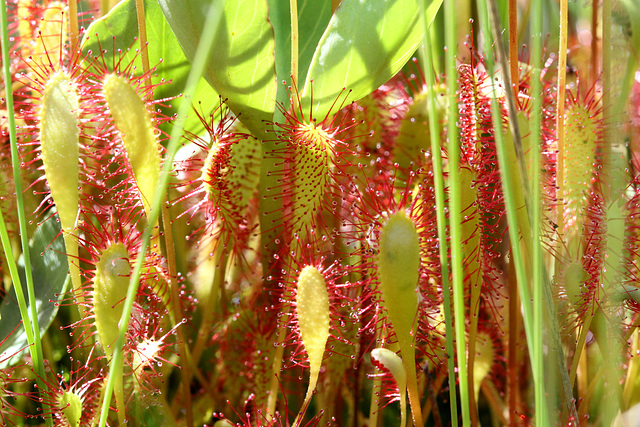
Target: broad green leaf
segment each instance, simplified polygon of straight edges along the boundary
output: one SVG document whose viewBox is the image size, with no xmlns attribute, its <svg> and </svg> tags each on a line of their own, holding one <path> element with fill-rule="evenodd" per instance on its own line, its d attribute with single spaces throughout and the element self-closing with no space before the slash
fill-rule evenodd
<svg viewBox="0 0 640 427">
<path fill-rule="evenodd" d="M 188 74 L 191 66 L 156 1 L 145 0 L 145 9 L 149 62 L 151 67 L 156 67 L 158 78 L 153 78 L 153 83 L 158 83 L 161 78 L 171 83 L 158 86 L 154 93 L 155 99 L 160 100 L 179 96 L 184 90 Z M 139 48 L 135 0 L 124 0 L 114 7 L 108 14 L 92 23 L 87 30 L 82 42 L 82 49 L 86 54 L 89 50 L 95 55 L 101 53 L 104 63 L 110 66 L 123 55 L 122 64 L 126 65 L 135 59 L 135 66 L 141 75 L 142 67 L 140 55 L 135 53 Z M 195 106 L 202 102 L 205 116 L 219 105 L 218 96 L 203 77 L 198 84 L 195 98 L 190 101 Z M 185 124 L 185 130 L 199 135 L 204 128 L 195 113 L 191 113 Z M 176 98 L 169 101 L 173 108 L 163 111 L 168 115 L 175 113 L 183 98 Z"/>
<path fill-rule="evenodd" d="M 313 97 L 313 116 L 319 119 L 324 118 L 344 87 L 350 91 L 346 102 L 354 101 L 372 92 L 396 74 L 413 54 L 421 41 L 423 36 L 419 10 L 416 0 L 372 0 L 368 1 L 344 0 L 333 15 L 315 51 L 305 82 L 302 102 L 305 108 L 309 106 Z M 431 24 L 443 0 L 431 0 L 426 12 L 428 25 Z"/>
<path fill-rule="evenodd" d="M 41 334 L 45 333 L 58 312 L 58 306 L 54 301 L 59 300 L 59 294 L 63 293 L 68 272 L 68 267 L 63 239 L 60 233 L 61 229 L 57 214 L 37 228 L 29 243 L 38 319 Z M 21 322 L 21 316 L 16 299 L 15 292 L 12 287 L 0 305 L 0 340 L 7 338 L 0 348 L 0 369 L 6 367 L 14 360 L 16 355 L 27 348 L 28 342 L 24 329 L 21 325 L 11 333 Z M 18 259 L 18 267 L 24 294 L 27 295 L 27 290 L 23 256 Z"/>
<path fill-rule="evenodd" d="M 218 31 L 204 76 L 217 92 L 227 99 L 231 109 L 254 135 L 262 140 L 266 137 L 264 122 L 272 120 L 275 107 L 276 83 L 273 31 L 268 19 L 268 10 L 266 0 L 227 0 L 224 4 L 224 14 Z M 193 59 L 202 31 L 210 0 L 159 0 L 160 5 L 188 59 Z"/>
</svg>

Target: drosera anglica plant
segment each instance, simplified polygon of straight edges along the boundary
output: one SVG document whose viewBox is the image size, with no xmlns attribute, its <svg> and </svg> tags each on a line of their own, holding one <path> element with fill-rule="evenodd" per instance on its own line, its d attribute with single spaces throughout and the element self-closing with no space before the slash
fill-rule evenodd
<svg viewBox="0 0 640 427">
<path fill-rule="evenodd" d="M 254 183 L 258 180 L 254 169 L 257 159 L 255 140 L 245 133 L 237 132 L 239 126 L 221 99 L 220 106 L 207 118 L 196 110 L 195 114 L 199 117 L 207 133 L 202 137 L 195 135 L 188 137 L 190 143 L 181 149 L 186 158 L 176 161 L 175 169 L 177 174 L 175 187 L 182 195 L 171 203 L 176 204 L 180 203 L 184 210 L 177 218 L 186 216 L 189 224 L 193 223 L 195 232 L 187 238 L 205 250 L 212 251 L 221 242 L 234 257 L 242 257 L 252 229 L 249 216 L 250 203 L 255 191 Z"/>
<path fill-rule="evenodd" d="M 628 0 L 585 1 L 583 8 L 559 0 L 559 30 L 537 0 L 515 2 L 477 1 L 470 23 L 470 0 L 316 1 L 227 0 L 223 2 L 125 0 L 119 3 L 16 0 L 2 6 L 3 53 L 1 166 L 10 161 L 13 175 L 0 170 L 1 233 L 4 259 L 0 311 L 0 339 L 15 357 L 0 360 L 2 401 L 15 408 L 1 413 L 0 424 L 131 425 L 397 425 L 562 424 L 609 425 L 628 417 L 639 398 L 635 352 L 638 347 L 638 226 L 637 129 L 638 9 Z M 59 244 L 43 231 L 60 220 L 73 288 L 47 279 L 63 266 L 47 250 Z M 580 49 L 565 48 L 562 39 L 580 41 Z"/>
<path fill-rule="evenodd" d="M 278 138 L 272 156 L 279 160 L 278 164 L 281 168 L 281 176 L 278 188 L 280 192 L 273 196 L 283 200 L 283 213 L 284 241 L 295 242 L 294 246 L 314 239 L 314 234 L 319 233 L 329 237 L 330 230 L 323 217 L 323 212 L 328 211 L 336 216 L 341 215 L 337 210 L 336 201 L 344 191 L 349 179 L 347 174 L 349 150 L 345 138 L 355 123 L 344 116 L 344 120 L 340 121 L 336 110 L 340 110 L 347 98 L 341 93 L 320 123 L 311 110 L 307 113 L 304 109 L 298 89 L 295 85 L 287 88 L 290 104 L 278 106 L 284 118 L 284 123 L 273 123 Z"/>
<path fill-rule="evenodd" d="M 82 123 L 80 119 L 88 96 L 83 81 L 87 78 L 80 66 L 81 57 L 76 54 L 68 55 L 66 50 L 59 46 L 60 56 L 51 58 L 46 51 L 46 62 L 44 57 L 30 65 L 22 83 L 29 91 L 20 93 L 23 98 L 17 102 L 21 107 L 18 118 L 26 124 L 21 132 L 22 146 L 36 145 L 36 159 L 41 160 L 50 199 L 58 210 L 70 266 L 72 282 L 75 289 L 79 289 L 81 280 L 77 261 L 78 253 L 78 245 L 74 237 L 79 213 L 79 195 L 81 167 L 79 158 L 81 149 L 81 131 L 87 123 Z M 26 154 L 29 163 L 35 162 Z"/>
<path fill-rule="evenodd" d="M 89 365 L 76 363 L 71 358 L 70 362 L 71 370 L 63 374 L 58 374 L 54 380 L 47 380 L 48 389 L 47 394 L 42 398 L 48 401 L 51 408 L 51 414 L 59 426 L 88 426 L 94 424 L 99 402 L 101 385 L 104 379 L 103 372 Z"/>
</svg>

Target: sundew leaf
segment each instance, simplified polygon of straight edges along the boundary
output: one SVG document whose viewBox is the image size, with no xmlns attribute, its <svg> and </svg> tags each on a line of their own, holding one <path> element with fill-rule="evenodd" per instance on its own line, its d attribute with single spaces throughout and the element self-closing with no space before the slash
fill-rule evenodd
<svg viewBox="0 0 640 427">
<path fill-rule="evenodd" d="M 149 60 L 150 66 L 157 69 L 158 79 L 162 78 L 172 83 L 158 86 L 154 93 L 155 100 L 178 97 L 184 90 L 191 64 L 184 54 L 160 7 L 156 1 L 145 1 L 145 10 Z M 122 64 L 126 65 L 135 59 L 135 65 L 138 72 L 142 75 L 142 63 L 139 53 L 136 58 L 136 52 L 139 48 L 135 0 L 124 0 L 116 5 L 108 14 L 92 23 L 87 30 L 82 41 L 82 49 L 84 53 L 90 51 L 95 55 L 100 54 L 108 66 L 118 60 L 123 55 Z M 219 105 L 218 95 L 203 77 L 198 83 L 194 98 L 190 102 L 195 106 L 202 104 L 205 115 Z M 195 134 L 201 134 L 204 128 L 197 115 L 191 113 L 185 123 L 185 130 Z M 169 101 L 172 108 L 163 112 L 169 116 L 177 111 L 183 98 L 176 98 Z"/>
<path fill-rule="evenodd" d="M 327 114 L 344 87 L 351 91 L 347 98 L 347 102 L 355 101 L 369 94 L 396 74 L 412 56 L 422 39 L 423 34 L 418 5 L 415 0 L 398 0 L 391 2 L 384 0 L 372 0 L 365 2 L 352 0 L 342 2 L 333 15 L 316 49 L 305 81 L 302 100 L 302 105 L 306 107 L 310 104 L 313 95 L 313 116 L 320 119 Z M 443 0 L 432 0 L 426 11 L 427 24 L 431 24 Z"/>
<path fill-rule="evenodd" d="M 265 139 L 264 122 L 272 119 L 275 108 L 276 82 L 274 49 L 275 45 L 273 31 L 268 19 L 268 9 L 266 0 L 226 0 L 224 4 L 224 14 L 218 30 L 204 75 L 207 80 L 223 97 L 228 98 L 227 102 L 231 109 L 254 135 L 261 139 Z M 202 31 L 210 0 L 158 0 L 160 5 L 188 59 L 193 59 Z"/>
<path fill-rule="evenodd" d="M 45 333 L 58 312 L 58 307 L 54 301 L 58 299 L 58 295 L 64 292 L 68 269 L 67 259 L 59 221 L 56 214 L 37 228 L 29 243 L 29 248 L 34 285 L 39 327 L 41 334 Z M 28 343 L 27 336 L 22 326 L 15 329 L 21 322 L 21 316 L 13 288 L 7 294 L 0 305 L 0 342 L 7 336 L 6 340 L 0 348 L 0 370 L 11 364 L 22 351 L 26 350 Z M 18 261 L 18 268 L 24 294 L 27 295 L 27 289 L 24 262 L 22 255 Z"/>
</svg>

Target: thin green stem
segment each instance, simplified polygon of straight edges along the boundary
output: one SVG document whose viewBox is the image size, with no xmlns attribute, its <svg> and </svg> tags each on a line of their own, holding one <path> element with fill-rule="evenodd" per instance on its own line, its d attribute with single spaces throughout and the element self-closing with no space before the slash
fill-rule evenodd
<svg viewBox="0 0 640 427">
<path fill-rule="evenodd" d="M 69 17 L 70 37 L 71 47 L 74 52 L 79 42 L 79 27 L 78 23 L 77 0 L 69 0 L 68 4 L 69 8 Z"/>
<path fill-rule="evenodd" d="M 564 171 L 565 133 L 564 129 L 565 115 L 566 70 L 567 58 L 568 30 L 568 4 L 567 0 L 560 0 L 560 31 L 559 42 L 558 65 L 558 86 L 557 101 L 556 132 L 558 141 L 557 172 L 557 202 L 556 207 L 557 229 L 561 236 L 558 240 L 559 244 L 562 245 L 564 225 Z M 557 267 L 561 264 L 557 262 Z"/>
<path fill-rule="evenodd" d="M 577 420 L 577 415 L 558 328 L 555 306 L 541 252 L 539 224 L 540 220 L 540 194 L 535 195 L 536 204 L 531 203 L 531 192 L 538 193 L 540 189 L 530 190 L 527 169 L 519 131 L 514 98 L 507 73 L 503 73 L 510 125 L 512 132 L 515 155 L 521 176 L 512 175 L 510 160 L 503 142 L 502 132 L 495 132 L 508 217 L 510 237 L 513 243 L 519 226 L 527 252 L 522 260 L 516 260 L 516 269 L 523 303 L 525 327 L 534 377 L 539 399 L 544 397 L 544 387 L 542 365 L 542 345 L 535 346 L 533 342 L 535 324 L 529 303 L 529 285 L 520 280 L 528 276 L 526 271 L 518 271 L 530 263 L 523 262 L 531 257 L 531 269 L 536 271 L 533 275 L 537 300 L 533 307 L 538 310 L 536 318 L 539 322 L 537 327 L 542 328 L 543 313 L 551 320 L 548 325 L 552 349 L 559 371 L 565 404 L 572 417 Z M 534 52 L 533 54 L 532 101 L 534 108 L 532 129 L 540 129 L 541 117 L 541 84 L 540 80 L 542 35 L 542 5 L 538 1 L 532 11 L 534 15 L 532 28 Z M 485 24 L 485 34 L 493 34 L 500 65 L 503 70 L 508 69 L 502 41 L 499 35 L 500 23 L 494 0 L 481 10 L 481 22 Z M 510 217 L 509 211 L 522 206 L 524 204 L 529 224 L 522 218 Z M 494 126 L 497 130 L 502 127 L 502 117 L 497 105 L 493 105 L 492 110 Z M 493 59 L 489 54 L 485 59 L 489 72 L 494 73 Z M 536 134 L 537 142 L 533 143 L 536 158 L 535 162 L 539 162 L 539 134 Z M 520 248 L 518 244 L 512 244 L 515 258 L 519 257 Z M 490 27 L 486 14 L 487 8 L 490 13 L 491 23 Z M 542 336 L 542 329 L 538 329 L 538 339 Z M 544 407 L 539 409 L 544 413 L 548 413 Z M 531 166 L 536 171 L 539 167 Z M 539 423 L 549 422 L 545 419 Z"/>
<path fill-rule="evenodd" d="M 4 217 L 0 209 L 0 238 L 9 270 L 16 296 L 26 335 L 29 342 L 34 342 L 34 337 L 30 319 L 16 263 L 8 234 Z M 33 346 L 30 346 L 30 351 L 33 351 Z"/>
<path fill-rule="evenodd" d="M 427 104 L 429 116 L 429 129 L 431 137 L 431 150 L 436 202 L 436 211 L 443 296 L 443 301 L 445 317 L 445 326 L 446 348 L 449 384 L 455 384 L 456 380 L 455 373 L 455 363 L 453 339 L 453 326 L 451 310 L 449 272 L 448 258 L 446 205 L 440 136 L 441 132 L 440 124 L 437 119 L 435 95 L 435 78 L 432 64 L 436 64 L 428 37 L 429 31 L 426 19 L 426 12 L 423 0 L 418 0 L 422 17 L 421 21 L 424 33 L 421 60 L 427 87 Z M 450 408 L 452 425 L 458 425 L 457 397 L 455 387 L 449 387 Z"/>
<path fill-rule="evenodd" d="M 611 184 L 610 178 L 611 176 L 611 134 L 609 127 L 611 120 L 611 54 L 610 50 L 611 46 L 611 0 L 603 0 L 602 3 L 602 91 L 602 113 L 605 131 L 604 134 L 605 140 L 603 144 L 603 168 L 605 172 L 605 178 L 608 182 L 604 182 L 604 189 L 611 190 L 606 186 Z M 610 203 L 612 194 L 608 191 L 605 191 L 605 201 Z"/>
<path fill-rule="evenodd" d="M 619 124 L 613 121 L 618 120 L 620 111 L 615 111 L 618 105 L 623 106 L 624 102 L 613 103 L 614 87 L 612 79 L 611 49 L 612 45 L 612 4 L 611 0 L 602 0 L 602 113 L 604 125 L 604 137 L 602 155 L 603 170 L 602 183 L 604 202 L 606 209 L 606 264 L 602 267 L 601 278 L 604 296 L 612 293 L 610 288 L 621 282 L 623 269 L 621 257 L 626 231 L 625 219 L 624 191 L 629 178 L 626 172 L 627 164 L 625 143 L 618 133 L 611 131 Z M 601 304 L 602 312 L 592 328 L 602 335 L 598 344 L 603 358 L 603 369 L 605 373 L 605 393 L 606 399 L 602 399 L 600 404 L 603 425 L 612 425 L 621 409 L 622 393 L 619 381 L 622 362 L 622 348 L 617 324 L 621 321 L 618 305 L 609 299 L 608 304 Z M 614 95 L 620 98 L 622 94 L 616 91 Z"/>
<path fill-rule="evenodd" d="M 509 20 L 509 47 L 510 69 L 511 82 L 514 96 L 517 100 L 519 88 L 519 72 L 518 49 L 517 42 L 518 44 L 518 33 L 517 0 L 509 0 L 508 6 Z"/>
<path fill-rule="evenodd" d="M 174 314 L 174 319 L 175 323 L 184 321 L 180 296 L 180 286 L 177 280 L 177 270 L 172 226 L 169 209 L 164 202 L 162 205 L 162 220 L 164 232 L 167 263 L 170 281 L 172 310 Z M 191 359 L 183 328 L 179 327 L 176 330 L 178 342 L 178 346 L 180 353 L 182 383 L 181 381 L 182 394 L 186 408 L 186 423 L 187 427 L 193 426 L 193 415 L 191 405 L 191 398 L 190 381 L 192 374 Z"/>
<path fill-rule="evenodd" d="M 19 277 L 15 276 L 18 280 L 13 280 L 13 283 L 26 333 L 30 344 L 29 348 L 32 359 L 33 366 L 36 372 L 38 386 L 42 392 L 46 391 L 47 387 L 44 381 L 45 375 L 44 365 L 35 297 L 35 292 L 31 268 L 29 245 L 20 172 L 19 159 L 14 111 L 13 95 L 11 91 L 11 78 L 8 31 L 8 21 L 6 1 L 1 0 L 0 23 L 2 35 L 2 50 L 3 70 L 6 92 L 6 106 L 8 114 L 8 127 L 10 138 L 12 165 L 18 215 L 20 235 L 28 294 L 29 308 L 28 312 Z M 9 266 L 15 267 L 14 260 L 9 261 L 9 253 L 13 257 L 10 245 L 5 245 L 3 237 L 3 245 Z M 54 425 L 52 418 L 49 414 L 45 419 L 48 426 Z M 46 413 L 47 405 L 43 404 Z M 4 228 L 4 219 L 2 219 L 3 229 Z"/>
<path fill-rule="evenodd" d="M 562 385 L 563 397 L 568 411 L 576 421 L 577 417 L 572 389 L 569 379 L 557 322 L 556 310 L 548 277 L 541 253 L 539 229 L 532 233 L 530 224 L 534 224 L 533 228 L 539 228 L 540 201 L 532 206 L 526 161 L 524 156 L 516 111 L 516 104 L 507 73 L 503 73 L 508 111 L 516 157 L 520 172 L 520 177 L 515 180 L 523 184 L 519 187 L 513 187 L 517 198 L 512 201 L 517 206 L 523 206 L 517 202 L 522 199 L 529 223 L 524 219 L 518 221 L 521 234 L 525 242 L 525 247 L 532 258 L 536 259 L 535 264 L 531 267 L 537 270 L 537 283 L 541 297 L 538 301 L 542 307 L 538 307 L 550 321 L 548 325 L 551 342 L 551 352 L 555 357 Z M 533 40 L 536 53 L 534 60 L 533 80 L 532 87 L 538 91 L 532 91 L 533 104 L 539 100 L 538 110 L 540 114 L 542 97 L 540 75 L 542 56 L 542 29 L 542 14 L 541 7 L 539 3 L 535 9 L 536 16 L 533 23 L 534 35 Z M 506 56 L 499 32 L 501 27 L 494 0 L 488 3 L 492 23 L 491 28 L 486 28 L 485 32 L 493 35 L 500 65 L 503 70 L 508 70 Z M 525 327 L 529 346 L 531 350 L 532 318 L 527 316 L 528 299 L 523 299 L 523 304 L 525 315 Z M 502 125 L 502 119 L 496 107 L 493 111 L 494 128 L 499 129 Z M 490 73 L 494 72 L 493 58 L 489 54 L 485 59 Z M 531 129 L 540 129 L 541 114 L 532 115 L 538 125 L 531 125 Z M 499 146 L 503 140 L 501 132 L 496 132 L 496 141 Z M 489 23 L 485 16 L 481 18 L 481 22 Z M 524 290 L 529 294 L 529 289 L 520 288 L 521 294 Z M 534 362 L 532 358 L 532 369 L 537 369 Z M 538 387 L 544 387 L 544 383 L 540 382 Z M 503 178 L 503 185 L 506 176 L 513 176 L 505 174 Z M 501 163 L 500 167 L 510 167 Z M 542 354 L 541 345 L 538 353 Z M 538 378 L 543 378 L 541 371 Z M 538 236 L 534 241 L 534 234 Z M 537 155 L 536 162 L 540 161 Z M 510 225 L 515 226 L 515 222 Z M 537 250 L 537 255 L 533 254 Z M 529 354 L 533 357 L 534 353 Z"/>
<path fill-rule="evenodd" d="M 544 320 L 543 291 L 545 286 L 543 274 L 544 269 L 540 241 L 541 208 L 540 191 L 540 163 L 541 157 L 540 144 L 541 140 L 542 90 L 540 76 L 540 72 L 542 65 L 542 1 L 535 1 L 532 10 L 532 64 L 533 69 L 531 83 L 532 110 L 530 115 L 531 119 L 531 159 L 532 177 L 530 190 L 531 194 L 531 217 L 533 248 L 533 277 L 532 281 L 533 289 L 533 349 L 529 349 L 533 352 L 534 373 L 535 417 L 537 426 L 548 426 L 549 422 L 544 383 L 544 365 L 543 342 Z"/>
<path fill-rule="evenodd" d="M 572 365 L 570 371 L 570 383 L 573 385 L 575 381 L 580 360 L 580 358 L 585 347 L 586 340 L 590 327 L 593 316 L 585 316 L 584 321 L 580 329 L 580 333 L 573 356 Z"/>
<path fill-rule="evenodd" d="M 518 209 L 523 208 L 517 204 L 517 193 L 520 182 L 513 182 L 512 177 L 514 173 L 511 162 L 507 153 L 507 143 L 502 136 L 502 132 L 495 132 L 497 153 L 500 169 L 501 178 L 506 210 L 509 236 L 511 243 L 512 256 L 511 261 L 514 265 L 522 305 L 526 336 L 528 347 L 532 348 L 533 345 L 531 337 L 532 323 L 532 312 L 530 304 L 528 303 L 531 299 L 528 277 L 526 272 L 524 256 L 520 242 L 521 236 L 518 224 Z M 493 108 L 496 110 L 496 115 L 500 115 L 496 104 L 492 103 Z M 524 230 L 524 232 L 529 232 L 529 230 Z"/>
<path fill-rule="evenodd" d="M 99 427 L 105 427 L 107 422 L 112 393 L 115 383 L 114 374 L 123 362 L 123 354 L 122 350 L 133 304 L 139 287 L 142 268 L 153 230 L 152 224 L 157 222 L 161 210 L 160 206 L 164 199 L 164 193 L 166 189 L 175 156 L 180 145 L 179 141 L 184 125 L 184 119 L 190 107 L 189 102 L 181 102 L 179 109 L 177 119 L 167 146 L 167 154 L 151 206 L 151 212 L 146 229 L 143 234 L 140 250 L 131 277 L 129 287 L 121 318 L 119 334 L 115 345 L 108 379 L 104 395 L 99 423 Z M 186 99 L 192 98 L 197 84 L 203 73 L 224 9 L 224 0 L 210 5 L 200 41 L 197 48 L 187 80 L 184 95 Z"/>
<path fill-rule="evenodd" d="M 379 419 L 381 418 L 380 397 L 380 393 L 382 389 L 382 382 L 381 377 L 375 374 L 381 374 L 381 369 L 374 366 L 374 378 L 371 393 L 371 400 L 369 414 L 369 421 L 368 425 L 371 427 L 377 427 Z M 376 330 L 376 337 L 375 344 L 376 348 L 384 348 L 386 345 L 385 338 L 387 335 L 385 328 L 380 328 Z"/>
<path fill-rule="evenodd" d="M 288 330 L 286 325 L 281 325 L 278 333 L 276 349 L 274 353 L 272 367 L 272 374 L 270 382 L 270 391 L 267 404 L 267 419 L 271 420 L 275 419 L 276 408 L 280 381 L 279 373 L 281 372 L 282 362 L 284 351 L 284 341 Z"/>
<path fill-rule="evenodd" d="M 299 59 L 298 48 L 299 41 L 298 20 L 297 0 L 290 0 L 291 42 L 291 68 L 290 72 L 293 86 L 298 88 L 298 63 Z M 292 100 L 295 105 L 292 106 L 293 110 L 297 110 L 297 97 L 293 95 Z"/>
<path fill-rule="evenodd" d="M 457 123 L 458 119 L 458 105 L 453 100 L 457 92 L 457 69 L 456 64 L 457 47 L 456 32 L 457 2 L 453 0 L 446 0 L 444 5 L 445 19 L 446 61 L 446 73 L 448 93 L 452 100 L 449 104 L 447 133 L 448 137 L 449 179 L 450 197 L 449 202 L 451 249 L 452 274 L 453 286 L 453 300 L 455 323 L 455 333 L 462 416 L 464 426 L 470 426 L 470 413 L 469 392 L 466 357 L 464 286 L 463 257 L 461 235 L 461 187 L 460 176 L 458 172 L 460 151 Z M 445 289 L 444 294 L 449 290 Z"/>
<path fill-rule="evenodd" d="M 151 85 L 151 76 L 149 72 L 150 67 L 148 53 L 148 48 L 145 13 L 144 0 L 135 0 L 136 4 L 136 12 L 138 27 L 138 33 L 143 71 L 145 75 L 145 85 Z"/>
<path fill-rule="evenodd" d="M 217 244 L 214 257 L 215 261 L 214 267 L 213 278 L 211 283 L 210 292 L 205 304 L 202 323 L 199 329 L 196 342 L 193 347 L 192 358 L 192 363 L 196 368 L 204 351 L 207 342 L 210 338 L 209 334 L 213 325 L 216 313 L 220 301 L 219 294 L 224 291 L 224 280 L 226 273 L 226 268 L 228 263 L 229 251 L 227 251 L 225 245 Z"/>
<path fill-rule="evenodd" d="M 595 86 L 597 80 L 598 74 L 598 8 L 599 0 L 592 0 L 591 32 L 592 37 L 591 50 L 591 72 L 590 76 L 591 80 L 591 85 Z"/>
<path fill-rule="evenodd" d="M 518 338 L 521 332 L 520 321 L 521 312 L 520 307 L 521 302 L 519 297 L 518 284 L 516 278 L 514 262 L 508 265 L 507 280 L 509 299 L 509 306 L 508 310 L 509 322 L 509 329 L 507 368 L 508 375 L 507 384 L 507 389 L 509 405 L 509 427 L 517 426 L 519 420 L 517 415 L 518 407 L 518 397 L 520 393 L 519 368 L 520 355 Z M 510 250 L 510 258 L 513 258 L 512 251 Z"/>
</svg>

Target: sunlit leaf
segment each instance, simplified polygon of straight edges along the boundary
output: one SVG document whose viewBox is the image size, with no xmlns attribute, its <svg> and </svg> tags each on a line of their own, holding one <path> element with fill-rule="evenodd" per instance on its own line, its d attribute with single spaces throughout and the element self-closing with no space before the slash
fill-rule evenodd
<svg viewBox="0 0 640 427">
<path fill-rule="evenodd" d="M 275 47 L 273 31 L 268 19 L 268 10 L 266 1 L 245 0 L 229 0 L 224 3 L 224 14 L 218 30 L 204 75 L 207 80 L 223 97 L 228 98 L 229 106 L 251 132 L 260 138 L 265 138 L 264 122 L 272 119 L 275 106 L 276 83 L 274 51 Z M 202 31 L 210 0 L 159 0 L 160 5 L 188 59 L 193 59 Z"/>
<path fill-rule="evenodd" d="M 351 91 L 347 99 L 348 103 L 367 95 L 394 76 L 411 57 L 421 41 L 423 35 L 418 5 L 415 0 L 399 0 L 391 2 L 384 0 L 373 0 L 365 2 L 351 0 L 342 2 L 332 17 L 317 47 L 305 81 L 302 103 L 306 106 L 310 105 L 312 95 L 314 104 L 313 113 L 314 117 L 321 118 L 325 116 L 343 88 Z M 427 23 L 431 24 L 443 0 L 432 0 L 427 9 Z"/>
</svg>

